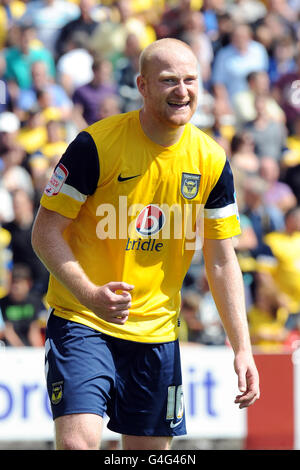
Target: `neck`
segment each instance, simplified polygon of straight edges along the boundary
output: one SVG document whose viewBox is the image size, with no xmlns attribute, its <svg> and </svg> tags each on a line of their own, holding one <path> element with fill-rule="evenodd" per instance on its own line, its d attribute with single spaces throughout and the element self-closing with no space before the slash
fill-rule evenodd
<svg viewBox="0 0 300 470">
<path fill-rule="evenodd" d="M 100 80 L 93 78 L 91 82 L 91 85 L 95 87 L 99 87 L 103 85 L 104 83 Z"/>
<path fill-rule="evenodd" d="M 91 23 L 93 21 L 91 17 L 87 15 L 82 15 L 81 17 L 84 23 Z"/>
<path fill-rule="evenodd" d="M 141 126 L 145 134 L 155 143 L 164 147 L 168 147 L 177 143 L 180 139 L 184 131 L 185 126 L 171 126 L 164 125 L 160 122 L 158 122 L 154 119 L 147 116 L 143 108 L 140 112 L 140 120 Z"/>
<path fill-rule="evenodd" d="M 247 53 L 248 49 L 248 45 L 235 45 L 234 43 L 234 46 L 238 52 L 239 54 L 243 55 Z"/>
<path fill-rule="evenodd" d="M 28 55 L 30 50 L 30 48 L 26 46 L 22 47 L 20 47 L 20 50 L 23 55 Z"/>
<path fill-rule="evenodd" d="M 291 227 L 287 226 L 286 229 L 286 234 L 290 236 L 292 236 L 294 232 L 298 231 L 293 227 Z"/>
<path fill-rule="evenodd" d="M 266 115 L 258 115 L 255 120 L 257 125 L 259 126 L 263 126 L 267 124 L 269 121 L 269 120 Z"/>
</svg>

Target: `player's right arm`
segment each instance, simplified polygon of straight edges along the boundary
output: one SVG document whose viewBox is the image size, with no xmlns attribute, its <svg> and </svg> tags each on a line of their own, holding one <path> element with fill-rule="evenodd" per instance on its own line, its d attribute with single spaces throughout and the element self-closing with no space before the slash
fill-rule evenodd
<svg viewBox="0 0 300 470">
<path fill-rule="evenodd" d="M 63 236 L 65 230 L 79 212 L 86 199 L 96 191 L 100 172 L 98 154 L 95 144 L 91 136 L 86 132 L 81 132 L 69 146 L 56 167 L 52 176 L 44 192 L 32 232 L 32 244 L 36 253 L 52 275 L 76 297 L 80 303 L 108 322 L 123 324 L 127 320 L 131 299 L 130 291 L 134 287 L 122 282 L 111 282 L 103 286 L 98 286 L 92 283 L 76 259 L 70 247 Z M 116 291 L 122 291 L 121 295 L 116 293 Z"/>
<path fill-rule="evenodd" d="M 51 211 L 41 206 L 36 217 L 32 233 L 32 245 L 37 255 L 45 265 L 51 274 L 61 283 L 84 305 L 104 320 L 113 323 L 120 324 L 124 324 L 128 317 L 131 304 L 131 298 L 130 291 L 134 287 L 124 282 L 111 282 L 103 286 L 96 286 L 87 276 L 80 265 L 75 258 L 72 251 L 63 236 L 63 233 L 72 220 L 53 211 Z M 123 291 L 120 295 L 116 293 L 117 289 Z"/>
</svg>

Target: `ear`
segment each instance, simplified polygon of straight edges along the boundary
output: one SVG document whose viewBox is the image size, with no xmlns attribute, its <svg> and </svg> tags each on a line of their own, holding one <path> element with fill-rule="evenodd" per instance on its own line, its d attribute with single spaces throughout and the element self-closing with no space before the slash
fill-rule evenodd
<svg viewBox="0 0 300 470">
<path fill-rule="evenodd" d="M 144 76 L 140 75 L 137 78 L 137 87 L 140 93 L 144 98 L 146 94 L 146 81 Z"/>
</svg>

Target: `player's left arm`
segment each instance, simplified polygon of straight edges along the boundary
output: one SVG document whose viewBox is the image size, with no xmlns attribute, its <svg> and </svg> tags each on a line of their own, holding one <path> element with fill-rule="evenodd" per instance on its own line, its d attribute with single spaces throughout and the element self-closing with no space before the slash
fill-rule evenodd
<svg viewBox="0 0 300 470">
<path fill-rule="evenodd" d="M 203 252 L 207 276 L 212 294 L 222 321 L 235 355 L 234 364 L 235 371 L 238 377 L 238 386 L 241 394 L 236 396 L 235 403 L 239 404 L 240 408 L 247 407 L 255 402 L 259 397 L 259 375 L 253 357 L 248 326 L 245 303 L 244 286 L 241 272 L 231 238 L 223 239 L 211 239 L 205 238 L 203 246 Z"/>
</svg>

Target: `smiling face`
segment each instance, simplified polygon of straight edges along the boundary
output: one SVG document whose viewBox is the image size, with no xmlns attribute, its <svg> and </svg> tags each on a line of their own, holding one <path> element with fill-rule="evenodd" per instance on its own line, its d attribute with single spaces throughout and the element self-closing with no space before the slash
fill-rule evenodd
<svg viewBox="0 0 300 470">
<path fill-rule="evenodd" d="M 196 109 L 198 93 L 198 66 L 197 61 L 193 53 L 189 47 L 180 41 L 167 39 L 158 41 L 151 46 L 141 60 L 141 72 L 137 82 L 139 90 L 144 99 L 144 110 L 147 117 L 158 124 L 169 127 L 177 127 L 185 125 L 191 118 Z"/>
</svg>

